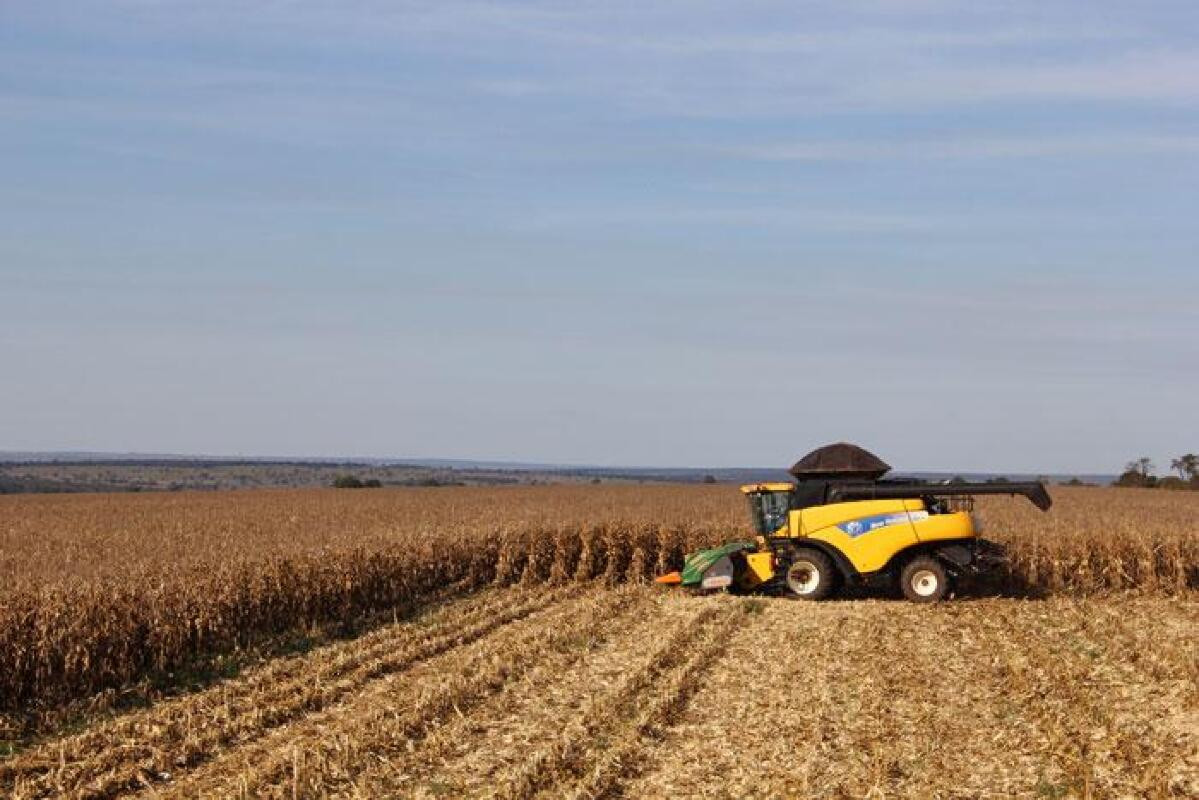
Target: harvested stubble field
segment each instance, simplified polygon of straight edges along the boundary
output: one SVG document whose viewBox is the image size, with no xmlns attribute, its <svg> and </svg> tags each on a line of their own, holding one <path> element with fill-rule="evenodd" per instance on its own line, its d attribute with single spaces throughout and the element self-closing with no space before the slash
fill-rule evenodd
<svg viewBox="0 0 1199 800">
<path fill-rule="evenodd" d="M 1194 495 L 1130 490 L 1055 490 L 1055 510 L 1045 517 L 1021 501 L 992 500 L 979 507 L 986 534 L 1012 548 L 1011 569 L 980 596 L 926 608 L 880 598 L 813 604 L 761 598 L 697 597 L 644 585 L 645 577 L 675 564 L 687 548 L 745 533 L 741 500 L 729 487 L 533 487 L 529 488 L 0 497 L 0 708 L 19 749 L 0 761 L 0 793 L 22 798 L 59 796 L 632 797 L 1191 797 L 1199 794 L 1198 499 Z"/>
</svg>

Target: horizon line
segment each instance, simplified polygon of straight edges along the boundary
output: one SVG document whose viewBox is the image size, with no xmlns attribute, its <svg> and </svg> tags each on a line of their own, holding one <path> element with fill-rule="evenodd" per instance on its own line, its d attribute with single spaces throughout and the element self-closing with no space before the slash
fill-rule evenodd
<svg viewBox="0 0 1199 800">
<path fill-rule="evenodd" d="M 66 450 L 0 450 L 0 463 L 15 463 L 27 460 L 15 456 L 32 456 L 49 461 L 78 461 L 81 456 L 93 461 L 150 460 L 195 461 L 261 462 L 312 464 L 319 463 L 372 466 L 448 466 L 453 464 L 468 465 L 478 469 L 511 469 L 515 471 L 611 470 L 664 472 L 681 471 L 727 470 L 787 472 L 787 468 L 749 465 L 731 466 L 682 466 L 620 465 L 572 462 L 528 461 L 501 459 L 442 457 L 375 456 L 325 456 L 311 455 L 297 456 L 162 452 L 148 451 Z M 1000 476 L 1004 475 L 1060 477 L 1115 476 L 1119 472 L 1093 471 L 1061 471 L 1027 470 L 892 468 L 891 474 L 968 475 Z"/>
</svg>

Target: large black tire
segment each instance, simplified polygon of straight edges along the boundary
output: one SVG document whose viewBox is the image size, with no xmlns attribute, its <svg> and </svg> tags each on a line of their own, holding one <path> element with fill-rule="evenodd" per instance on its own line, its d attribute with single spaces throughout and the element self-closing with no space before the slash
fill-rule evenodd
<svg viewBox="0 0 1199 800">
<path fill-rule="evenodd" d="M 784 582 L 789 592 L 800 599 L 811 600 L 820 600 L 829 597 L 835 590 L 839 577 L 831 560 L 821 551 L 809 548 L 795 550 L 791 556 L 784 575 Z"/>
<path fill-rule="evenodd" d="M 940 601 L 948 594 L 950 587 L 950 579 L 945 567 L 936 559 L 926 556 L 916 556 L 904 566 L 899 577 L 900 588 L 905 598 L 915 603 L 934 603 Z"/>
</svg>

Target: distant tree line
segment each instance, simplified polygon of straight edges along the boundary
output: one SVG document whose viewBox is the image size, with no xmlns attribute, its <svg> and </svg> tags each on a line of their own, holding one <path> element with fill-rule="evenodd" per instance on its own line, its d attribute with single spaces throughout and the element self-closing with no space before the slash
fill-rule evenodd
<svg viewBox="0 0 1199 800">
<path fill-rule="evenodd" d="M 381 480 L 374 478 L 363 479 L 350 474 L 343 474 L 335 477 L 332 483 L 333 488 L 345 489 L 380 488 L 384 485 Z M 387 485 L 409 487 L 428 487 L 461 486 L 468 485 L 463 481 L 441 479 L 434 477 L 426 477 L 412 480 L 398 481 L 392 481 Z"/>
<path fill-rule="evenodd" d="M 1159 477 L 1154 473 L 1155 467 L 1151 459 L 1147 457 L 1138 458 L 1126 464 L 1124 471 L 1113 484 L 1117 486 L 1144 488 L 1191 489 L 1199 490 L 1199 456 L 1189 453 L 1172 459 L 1170 470 L 1178 474 Z"/>
<path fill-rule="evenodd" d="M 378 479 L 373 478 L 364 480 L 352 475 L 339 475 L 335 477 L 332 484 L 334 488 L 345 489 L 374 488 L 381 488 L 382 482 Z"/>
</svg>

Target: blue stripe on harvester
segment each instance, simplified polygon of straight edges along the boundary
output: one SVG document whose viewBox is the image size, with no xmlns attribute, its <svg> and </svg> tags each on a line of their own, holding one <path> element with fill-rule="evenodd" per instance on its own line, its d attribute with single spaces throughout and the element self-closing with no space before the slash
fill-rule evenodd
<svg viewBox="0 0 1199 800">
<path fill-rule="evenodd" d="M 838 528 L 852 538 L 854 538 L 888 526 L 909 522 L 909 515 L 905 512 L 900 512 L 873 516 L 847 521 L 838 525 Z"/>
</svg>

